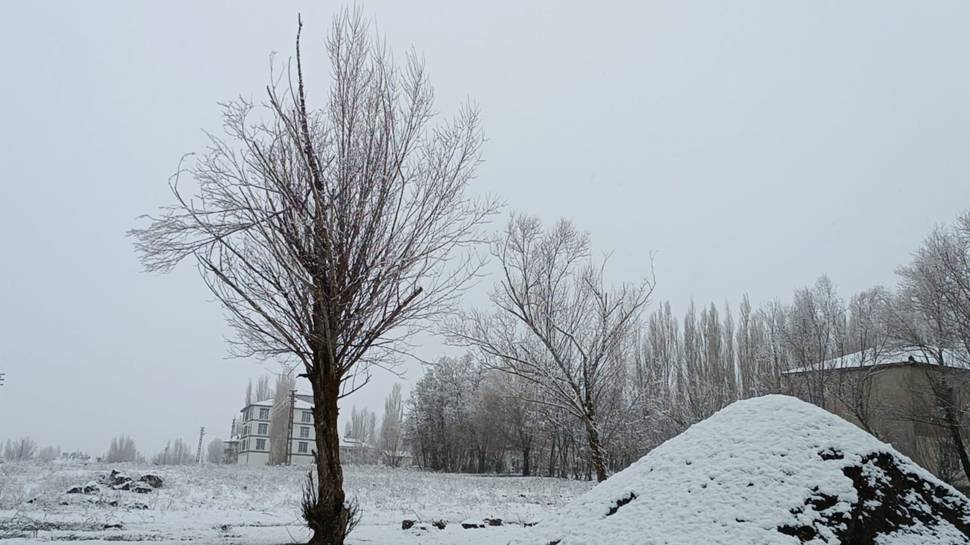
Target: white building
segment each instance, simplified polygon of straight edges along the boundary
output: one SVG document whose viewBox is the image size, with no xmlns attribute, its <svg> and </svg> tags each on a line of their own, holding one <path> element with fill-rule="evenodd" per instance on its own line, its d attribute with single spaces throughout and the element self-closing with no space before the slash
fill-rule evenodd
<svg viewBox="0 0 970 545">
<path fill-rule="evenodd" d="M 224 442 L 225 462 L 247 465 L 265 465 L 269 463 L 271 447 L 271 424 L 273 420 L 274 401 L 270 399 L 252 403 L 241 409 L 241 419 L 234 421 L 231 439 Z M 283 404 L 279 409 L 292 414 L 292 418 L 277 420 L 289 423 L 284 437 L 289 437 L 289 447 L 283 456 L 287 465 L 312 464 L 315 445 L 312 396 L 296 393 L 291 402 Z M 374 445 L 349 437 L 341 437 L 339 445 L 342 462 L 352 464 L 376 464 L 393 457 L 398 465 L 412 465 L 411 456 L 404 451 L 392 456 L 388 453 L 383 453 Z"/>
<path fill-rule="evenodd" d="M 227 459 L 234 459 L 236 463 L 246 465 L 267 465 L 270 457 L 270 427 L 274 409 L 272 399 L 254 402 L 241 409 L 241 418 L 234 423 L 233 437 L 225 443 L 227 452 L 234 451 L 234 454 L 227 454 Z M 290 444 L 285 456 L 289 464 L 311 463 L 314 448 L 313 407 L 310 396 L 297 394 L 291 403 L 287 403 L 278 409 L 292 413 L 292 418 L 284 419 L 289 421 L 286 433 Z"/>
</svg>

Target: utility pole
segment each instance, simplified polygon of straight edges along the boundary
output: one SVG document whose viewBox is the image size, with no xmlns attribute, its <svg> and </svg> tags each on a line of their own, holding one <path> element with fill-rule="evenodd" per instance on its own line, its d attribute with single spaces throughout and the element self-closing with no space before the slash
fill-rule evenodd
<svg viewBox="0 0 970 545">
<path fill-rule="evenodd" d="M 292 453 L 293 431 L 293 424 L 295 409 L 295 401 L 296 389 L 292 389 L 290 393 L 290 401 L 288 425 L 288 436 L 286 446 L 286 461 L 287 465 L 292 465 Z"/>
<path fill-rule="evenodd" d="M 204 460 L 202 451 L 203 439 L 205 432 L 205 428 L 204 426 L 200 428 L 197 455 L 197 463 L 201 466 Z"/>
</svg>

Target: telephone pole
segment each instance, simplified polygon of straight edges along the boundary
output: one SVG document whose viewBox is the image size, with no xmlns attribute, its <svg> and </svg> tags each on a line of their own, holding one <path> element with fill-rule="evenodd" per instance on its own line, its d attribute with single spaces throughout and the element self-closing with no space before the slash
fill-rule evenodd
<svg viewBox="0 0 970 545">
<path fill-rule="evenodd" d="M 285 452 L 286 454 L 286 465 L 292 465 L 292 453 L 293 431 L 293 423 L 295 408 L 295 401 L 296 389 L 292 389 L 290 393 L 290 401 L 288 425 L 288 434 Z"/>
<path fill-rule="evenodd" d="M 203 439 L 205 432 L 205 428 L 204 426 L 200 428 L 197 455 L 197 463 L 201 466 L 204 460 L 202 451 Z"/>
</svg>

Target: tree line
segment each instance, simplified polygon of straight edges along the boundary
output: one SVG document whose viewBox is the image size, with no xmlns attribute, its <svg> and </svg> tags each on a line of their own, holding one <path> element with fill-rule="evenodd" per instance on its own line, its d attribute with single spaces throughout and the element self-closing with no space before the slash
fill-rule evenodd
<svg viewBox="0 0 970 545">
<path fill-rule="evenodd" d="M 952 370 L 969 364 L 970 342 L 970 212 L 951 224 L 936 227 L 898 272 L 896 287 L 875 286 L 843 298 L 827 275 L 793 293 L 789 301 L 772 300 L 755 306 L 745 294 L 735 309 L 728 304 L 691 304 L 678 316 L 666 300 L 649 312 L 644 311 L 653 279 L 611 287 L 604 280 L 605 263 L 590 260 L 589 237 L 564 220 L 545 230 L 535 218 L 513 217 L 502 238 L 491 249 L 502 269 L 501 279 L 492 291 L 490 308 L 469 310 L 445 325 L 451 341 L 468 349 L 462 357 L 443 357 L 425 371 L 408 400 L 406 436 L 419 465 L 440 471 L 504 472 L 603 479 L 607 473 L 620 470 L 656 446 L 736 400 L 773 393 L 794 394 L 823 408 L 847 410 L 866 431 L 879 435 L 872 422 L 892 409 L 896 418 L 917 418 L 888 407 L 872 396 L 872 382 L 879 367 L 874 365 L 902 347 L 942 371 L 929 376 L 931 408 L 926 424 L 945 430 L 947 454 L 957 461 L 956 472 L 970 474 L 965 443 L 967 402 L 958 390 L 963 380 Z M 862 372 L 831 373 L 833 366 L 862 368 Z"/>
</svg>

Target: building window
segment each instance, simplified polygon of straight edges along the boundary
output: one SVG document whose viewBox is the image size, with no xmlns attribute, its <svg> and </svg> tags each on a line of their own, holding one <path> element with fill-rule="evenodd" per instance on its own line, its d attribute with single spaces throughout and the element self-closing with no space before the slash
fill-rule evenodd
<svg viewBox="0 0 970 545">
<path fill-rule="evenodd" d="M 248 449 L 248 439 L 244 439 L 242 442 L 242 449 L 243 451 L 247 451 Z"/>
<path fill-rule="evenodd" d="M 267 435 L 268 433 L 268 424 L 264 423 L 260 423 L 259 425 L 258 423 L 257 434 L 260 435 Z"/>
<path fill-rule="evenodd" d="M 268 420 L 270 415 L 270 409 L 268 408 L 260 408 L 259 414 L 259 418 L 262 420 Z"/>
<path fill-rule="evenodd" d="M 298 453 L 304 454 L 307 453 L 308 449 L 308 443 L 306 442 L 299 442 L 298 445 Z"/>
<path fill-rule="evenodd" d="M 305 423 L 311 423 L 312 421 L 312 413 L 308 411 L 304 411 L 302 415 L 302 422 Z"/>
<path fill-rule="evenodd" d="M 249 424 L 245 424 L 243 428 L 243 434 L 244 436 L 248 436 L 250 433 L 250 426 Z"/>
<path fill-rule="evenodd" d="M 264 439 L 258 438 L 260 439 L 256 439 L 256 446 L 255 450 L 265 450 L 265 448 L 266 440 Z"/>
<path fill-rule="evenodd" d="M 300 431 L 300 437 L 303 438 L 309 438 L 310 428 L 305 426 L 301 426 Z"/>
</svg>

